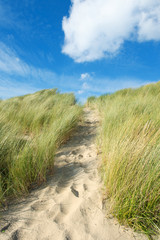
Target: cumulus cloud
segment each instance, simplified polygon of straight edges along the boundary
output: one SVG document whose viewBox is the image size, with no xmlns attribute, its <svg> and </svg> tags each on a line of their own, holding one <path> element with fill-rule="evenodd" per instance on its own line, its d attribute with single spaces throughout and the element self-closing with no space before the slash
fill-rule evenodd
<svg viewBox="0 0 160 240">
<path fill-rule="evenodd" d="M 69 17 L 63 17 L 62 27 L 65 34 L 65 40 L 62 52 L 70 56 L 77 62 L 93 61 L 105 57 L 111 57 L 118 53 L 118 52 L 125 40 L 140 41 L 138 42 L 154 40 L 156 41 L 160 40 L 160 0 L 72 0 L 72 3 Z"/>
</svg>

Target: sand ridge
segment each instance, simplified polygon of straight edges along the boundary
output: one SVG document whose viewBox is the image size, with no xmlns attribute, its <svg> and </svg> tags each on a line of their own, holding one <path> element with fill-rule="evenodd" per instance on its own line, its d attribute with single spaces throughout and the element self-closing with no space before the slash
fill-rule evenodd
<svg viewBox="0 0 160 240">
<path fill-rule="evenodd" d="M 31 192 L 30 196 L 20 202 L 9 207 L 9 209 L 1 214 L 3 214 L 0 222 L 0 239 L 5 240 L 62 240 L 134 240 L 147 239 L 145 236 L 136 234 L 131 230 L 120 226 L 114 218 L 111 219 L 106 217 L 100 191 L 101 187 L 100 177 L 98 176 L 97 167 L 99 162 L 96 150 L 95 142 L 95 138 L 97 130 L 98 122 L 97 114 L 92 110 L 92 111 L 86 108 L 84 111 L 85 120 L 79 124 L 78 128 L 71 139 L 59 149 L 56 155 L 55 164 L 54 176 L 50 177 L 46 183 L 41 187 Z"/>
</svg>

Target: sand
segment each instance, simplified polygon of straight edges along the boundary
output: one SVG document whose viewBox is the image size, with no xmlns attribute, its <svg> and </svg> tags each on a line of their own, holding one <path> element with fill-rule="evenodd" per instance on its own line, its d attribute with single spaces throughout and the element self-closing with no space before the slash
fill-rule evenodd
<svg viewBox="0 0 160 240">
<path fill-rule="evenodd" d="M 0 230 L 0 240 L 6 240 L 10 239 L 15 240 L 134 240 L 147 239 L 147 236 L 136 234 L 131 230 L 119 225 L 116 219 L 106 217 L 106 212 L 102 199 L 102 192 L 101 194 L 102 185 L 97 171 L 97 167 L 99 162 L 96 150 L 95 139 L 98 124 L 98 120 L 94 111 L 85 108 L 85 121 L 79 124 L 78 129 L 69 141 L 60 148 L 56 155 L 55 164 L 54 175 L 49 177 L 48 181 L 40 187 L 32 191 L 29 196 L 22 200 L 9 206 L 9 209 L 1 213 Z"/>
</svg>

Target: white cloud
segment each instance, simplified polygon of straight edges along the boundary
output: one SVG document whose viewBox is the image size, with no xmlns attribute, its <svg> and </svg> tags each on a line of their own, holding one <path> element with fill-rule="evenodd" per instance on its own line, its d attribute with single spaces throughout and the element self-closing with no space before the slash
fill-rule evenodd
<svg viewBox="0 0 160 240">
<path fill-rule="evenodd" d="M 64 17 L 62 25 L 65 35 L 65 40 L 62 52 L 70 56 L 77 62 L 93 61 L 105 57 L 111 57 L 118 53 L 118 52 L 125 40 L 147 41 L 152 40 L 160 40 L 160 0 L 72 0 L 72 4 L 69 17 Z"/>
<path fill-rule="evenodd" d="M 14 85 L 10 84 L 12 85 L 2 86 L 0 84 L 0 98 L 4 99 L 17 96 L 21 96 L 29 93 L 33 93 L 39 90 L 40 90 L 40 89 L 29 86 L 27 84 L 23 85 L 21 85 L 18 83 Z"/>
<path fill-rule="evenodd" d="M 151 81 L 143 80 L 130 77 L 114 78 L 104 77 L 106 78 L 97 78 L 93 79 L 92 84 L 89 85 L 87 89 L 83 89 L 83 84 L 77 93 L 78 98 L 81 103 L 85 103 L 86 99 L 91 96 L 100 96 L 100 95 L 112 93 L 119 90 L 126 88 L 135 88 L 151 83 Z"/>
<path fill-rule="evenodd" d="M 139 24 L 138 40 L 141 41 L 158 40 L 156 41 L 160 40 L 160 1 L 159 4 L 155 5 L 155 8 L 151 8 L 150 11 L 142 12 Z"/>
<path fill-rule="evenodd" d="M 85 92 L 89 92 L 87 91 L 91 88 L 90 87 L 87 82 L 84 82 L 81 87 L 81 88 L 78 92 L 79 95 L 84 94 Z"/>
<path fill-rule="evenodd" d="M 70 92 L 72 91 L 77 92 L 79 88 L 81 91 L 82 84 L 79 80 L 79 76 L 75 75 L 62 75 L 64 74 L 59 75 L 52 71 L 47 69 L 38 68 L 27 63 L 18 55 L 16 51 L 8 46 L 2 42 L 0 42 L 0 98 L 6 98 L 24 94 L 31 93 L 40 89 L 51 88 L 57 88 L 63 92 Z M 83 75 L 81 76 L 87 80 L 88 75 Z M 87 88 L 87 85 L 84 84 L 83 88 Z"/>
<path fill-rule="evenodd" d="M 84 73 L 82 74 L 81 75 L 80 81 L 81 80 L 91 79 L 89 78 L 91 77 L 89 73 Z"/>
<path fill-rule="evenodd" d="M 84 93 L 84 91 L 83 90 L 79 90 L 78 93 L 80 95 Z"/>
<path fill-rule="evenodd" d="M 151 81 L 138 79 L 130 77 L 116 78 L 106 78 L 108 77 L 104 78 L 96 79 L 95 83 L 94 84 L 90 86 L 89 91 L 91 94 L 92 96 L 94 92 L 95 93 L 99 95 L 107 93 L 112 93 L 121 89 L 130 88 L 136 88 L 146 84 L 151 83 Z"/>
<path fill-rule="evenodd" d="M 1 0 L 0 1 L 0 24 L 1 26 L 10 25 L 12 20 L 11 19 L 11 14 L 8 8 L 7 9 L 5 5 L 4 7 L 4 2 L 3 4 Z"/>
<path fill-rule="evenodd" d="M 4 44 L 1 41 L 0 44 L 0 71 L 5 72 L 7 72 L 9 74 L 13 74 L 24 75 L 28 73 L 29 69 L 28 65 L 19 59 L 14 51 L 9 48 Z"/>
<path fill-rule="evenodd" d="M 82 86 L 82 89 L 85 90 L 89 89 L 90 87 L 85 81 Z"/>
<path fill-rule="evenodd" d="M 59 82 L 61 82 L 61 80 L 59 76 L 56 75 L 56 73 L 46 69 L 37 68 L 33 66 L 28 64 L 22 60 L 14 50 L 10 48 L 2 42 L 0 42 L 0 98 L 6 98 L 25 94 L 34 92 L 39 90 L 39 89 L 51 87 L 57 87 L 53 85 L 57 79 L 59 77 Z"/>
<path fill-rule="evenodd" d="M 130 77 L 114 78 L 104 77 L 106 78 L 97 78 L 93 79 L 92 84 L 88 85 L 88 83 L 83 83 L 81 87 L 78 92 L 78 94 L 86 97 L 95 95 L 96 96 L 97 96 L 108 93 L 112 93 L 121 89 L 128 88 L 135 88 L 151 83 L 151 81 L 134 78 Z"/>
<path fill-rule="evenodd" d="M 0 71 L 9 75 L 15 75 L 23 77 L 33 78 L 41 80 L 45 80 L 46 79 L 51 80 L 56 79 L 56 74 L 53 72 L 46 69 L 42 69 L 36 68 L 33 66 L 29 65 L 19 58 L 19 57 L 15 51 L 4 44 L 5 43 L 0 42 Z"/>
</svg>

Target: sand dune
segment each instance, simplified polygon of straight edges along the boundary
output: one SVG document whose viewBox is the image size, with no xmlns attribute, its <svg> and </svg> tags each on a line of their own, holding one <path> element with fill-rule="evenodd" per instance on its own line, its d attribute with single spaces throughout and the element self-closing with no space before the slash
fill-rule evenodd
<svg viewBox="0 0 160 240">
<path fill-rule="evenodd" d="M 98 121 L 94 112 L 87 109 L 85 109 L 85 119 L 84 123 L 80 123 L 76 132 L 72 138 L 64 145 L 60 149 L 56 156 L 55 168 L 53 177 L 49 177 L 48 181 L 41 187 L 31 192 L 30 196 L 20 202 L 9 207 L 10 209 L 1 213 L 2 217 L 0 224 L 0 239 L 5 240 L 11 239 L 14 240 L 84 240 L 140 240 L 147 239 L 146 236 L 136 234 L 131 230 L 121 226 L 118 223 L 115 219 L 106 217 L 106 212 L 102 203 L 101 186 L 100 179 L 97 172 L 97 168 L 98 160 L 94 140 L 97 129 L 97 125 Z"/>
</svg>

